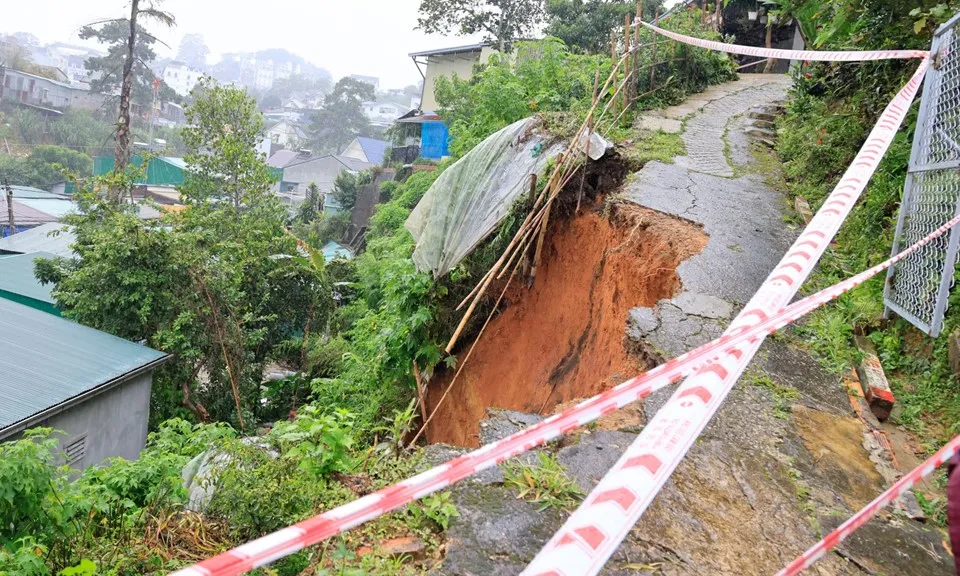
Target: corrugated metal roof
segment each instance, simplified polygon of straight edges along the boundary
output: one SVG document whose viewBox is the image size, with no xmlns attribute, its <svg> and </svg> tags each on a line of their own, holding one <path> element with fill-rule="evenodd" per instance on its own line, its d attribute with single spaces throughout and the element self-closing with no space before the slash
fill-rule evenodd
<svg viewBox="0 0 960 576">
<path fill-rule="evenodd" d="M 43 252 L 13 255 L 0 258 L 0 291 L 4 291 L 55 305 L 55 301 L 51 295 L 52 284 L 41 284 L 34 274 L 34 260 L 40 258 L 55 258 L 54 254 Z"/>
<path fill-rule="evenodd" d="M 15 222 L 16 226 L 35 226 L 57 221 L 57 217 L 23 204 L 30 199 L 14 199 L 12 203 Z M 7 200 L 5 195 L 0 194 L 0 225 L 6 225 L 7 215 Z"/>
<path fill-rule="evenodd" d="M 58 219 L 70 213 L 76 212 L 76 204 L 67 199 L 61 198 L 17 198 L 13 202 L 22 204 L 43 213 L 48 214 L 56 219 Z"/>
<path fill-rule="evenodd" d="M 126 377 L 130 377 L 165 358 L 166 354 L 105 333 L 4 299 L 0 299 L 0 414 L 0 438 L 19 430 L 21 426 L 32 424 L 33 419 L 42 417 L 44 412 L 59 407 L 86 394 L 102 391 Z"/>
<path fill-rule="evenodd" d="M 37 252 L 45 252 L 64 257 L 74 257 L 73 252 L 70 247 L 75 238 L 72 228 L 59 223 L 49 223 L 0 239 L 0 252 L 11 252 L 23 254 Z"/>
<path fill-rule="evenodd" d="M 34 187 L 15 185 L 10 186 L 13 192 L 14 199 L 29 198 L 63 198 L 63 196 L 42 190 Z"/>
<path fill-rule="evenodd" d="M 490 44 L 486 42 L 481 43 L 461 46 L 422 51 L 419 52 L 409 53 L 408 56 L 414 58 L 422 56 L 443 55 L 481 51 L 484 47 Z"/>
</svg>

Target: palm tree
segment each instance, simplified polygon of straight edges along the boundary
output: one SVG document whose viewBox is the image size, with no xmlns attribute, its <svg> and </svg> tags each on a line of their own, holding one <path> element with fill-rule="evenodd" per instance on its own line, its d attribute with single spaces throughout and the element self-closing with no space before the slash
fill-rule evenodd
<svg viewBox="0 0 960 576">
<path fill-rule="evenodd" d="M 141 0 L 131 0 L 131 11 L 129 20 L 130 32 L 127 43 L 127 55 L 124 63 L 120 97 L 119 115 L 117 125 L 115 156 L 115 170 L 123 170 L 129 163 L 131 154 L 130 145 L 130 103 L 133 81 L 134 50 L 136 41 L 138 18 L 151 19 L 170 27 L 175 26 L 175 18 L 171 13 L 162 11 L 157 6 L 164 0 L 145 0 L 146 6 L 141 8 Z M 119 191 L 113 191 L 115 200 L 119 200 Z"/>
</svg>

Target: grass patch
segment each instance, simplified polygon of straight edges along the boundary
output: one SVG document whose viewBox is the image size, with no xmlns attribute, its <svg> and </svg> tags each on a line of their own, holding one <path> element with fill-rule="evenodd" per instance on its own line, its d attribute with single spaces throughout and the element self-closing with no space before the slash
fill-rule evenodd
<svg viewBox="0 0 960 576">
<path fill-rule="evenodd" d="M 505 482 L 506 486 L 518 490 L 517 498 L 540 504 L 539 511 L 551 508 L 566 510 L 572 510 L 580 503 L 584 495 L 578 486 L 567 474 L 565 470 L 554 456 L 539 451 L 537 465 L 533 466 L 520 463 L 508 463 L 504 465 Z"/>
<path fill-rule="evenodd" d="M 664 163 L 673 164 L 675 156 L 686 155 L 686 149 L 680 134 L 674 134 L 661 131 L 645 132 L 638 133 L 635 141 L 623 151 L 623 156 L 630 170 L 639 170 L 647 163 L 651 161 L 659 161 Z"/>
<path fill-rule="evenodd" d="M 787 419 L 791 413 L 790 404 L 794 401 L 800 398 L 800 392 L 791 387 L 782 385 L 776 382 L 766 374 L 758 371 L 755 371 L 747 377 L 750 385 L 766 389 L 771 392 L 776 401 L 774 408 L 774 413 L 777 418 L 783 419 Z"/>
</svg>

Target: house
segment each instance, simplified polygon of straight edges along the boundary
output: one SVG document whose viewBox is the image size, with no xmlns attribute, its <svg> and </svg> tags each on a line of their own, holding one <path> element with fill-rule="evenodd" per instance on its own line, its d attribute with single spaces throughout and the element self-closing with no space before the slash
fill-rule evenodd
<svg viewBox="0 0 960 576">
<path fill-rule="evenodd" d="M 11 186 L 13 193 L 12 204 L 14 219 L 14 228 L 17 233 L 45 224 L 58 222 L 61 217 L 73 211 L 76 205 L 67 197 L 26 186 Z M 0 194 L 0 238 L 10 235 L 6 194 Z"/>
<path fill-rule="evenodd" d="M 295 148 L 308 139 L 306 134 L 301 127 L 288 120 L 282 120 L 265 129 L 265 134 L 275 143 L 286 148 Z"/>
<path fill-rule="evenodd" d="M 369 85 L 373 87 L 375 90 L 379 89 L 379 78 L 377 77 L 354 74 L 349 75 L 349 79 L 350 78 Z"/>
<path fill-rule="evenodd" d="M 411 163 L 418 157 L 437 160 L 449 155 L 449 131 L 444 121 L 436 113 L 414 110 L 397 120 L 397 124 L 402 127 L 405 143 L 403 147 L 394 146 L 390 154 L 394 160 L 405 163 Z"/>
<path fill-rule="evenodd" d="M 34 260 L 42 258 L 56 258 L 55 254 L 43 252 L 36 252 L 31 254 L 0 255 L 0 298 L 19 303 L 34 309 L 58 316 L 60 312 L 56 302 L 51 294 L 52 284 L 42 284 L 36 277 L 34 271 Z"/>
<path fill-rule="evenodd" d="M 103 96 L 91 94 L 88 85 L 80 84 L 70 84 L 63 75 L 63 80 L 53 80 L 40 76 L 0 66 L 0 100 L 13 101 L 29 106 L 44 109 L 49 113 L 58 114 L 57 110 L 72 107 L 87 109 L 95 109 L 103 103 Z"/>
<path fill-rule="evenodd" d="M 279 187 L 278 194 L 283 201 L 292 207 L 298 206 L 304 199 L 307 187 L 311 184 L 316 184 L 324 196 L 324 212 L 335 212 L 339 210 L 339 205 L 332 195 L 334 181 L 339 174 L 344 171 L 358 172 L 373 167 L 371 163 L 339 155 L 330 155 L 296 160 L 286 165 L 283 169 L 283 176 Z"/>
<path fill-rule="evenodd" d="M 347 146 L 341 154 L 341 156 L 355 159 L 377 165 L 382 164 L 387 152 L 390 147 L 390 143 L 382 140 L 364 137 L 357 137 Z"/>
<path fill-rule="evenodd" d="M 67 464 L 76 469 L 83 469 L 113 457 L 136 459 L 145 443 L 147 435 L 153 370 L 169 359 L 169 355 L 0 297 L 0 395 L 4 400 L 0 405 L 0 440 L 14 440 L 27 428 L 42 426 L 63 432 L 58 437 Z"/>
<path fill-rule="evenodd" d="M 334 241 L 330 241 L 322 247 L 321 251 L 326 262 L 329 262 L 335 259 L 351 260 L 354 256 L 350 251 Z"/>
<path fill-rule="evenodd" d="M 73 257 L 73 252 L 70 246 L 76 239 L 71 227 L 58 223 L 46 223 L 0 239 L 0 256 L 15 254 L 25 254 L 37 252 L 44 252 L 61 257 Z"/>
<path fill-rule="evenodd" d="M 363 112 L 372 125 L 377 126 L 384 127 L 388 126 L 401 116 L 409 111 L 409 109 L 397 103 L 388 101 L 376 101 L 372 102 L 362 102 Z"/>
<path fill-rule="evenodd" d="M 281 149 L 275 152 L 267 159 L 266 163 L 271 167 L 281 169 L 298 160 L 305 160 L 314 157 L 310 151 L 306 150 L 297 151 L 293 150 Z"/>
<path fill-rule="evenodd" d="M 409 53 L 423 78 L 423 84 L 420 109 L 425 110 L 436 110 L 438 106 L 435 96 L 434 89 L 436 79 L 442 76 L 449 77 L 455 74 L 461 79 L 468 79 L 472 77 L 474 65 L 485 64 L 496 51 L 486 43 L 479 43 L 470 45 Z"/>
</svg>

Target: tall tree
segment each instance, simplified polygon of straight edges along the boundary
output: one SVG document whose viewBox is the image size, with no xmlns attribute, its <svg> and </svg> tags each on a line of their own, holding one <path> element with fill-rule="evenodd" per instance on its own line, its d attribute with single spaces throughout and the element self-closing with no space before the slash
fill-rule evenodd
<svg viewBox="0 0 960 576">
<path fill-rule="evenodd" d="M 543 19 L 543 0 L 421 0 L 417 27 L 428 33 L 446 33 L 453 32 L 464 35 L 484 33 L 485 40 L 494 42 L 501 52 L 508 52 L 514 42 L 533 32 L 535 28 Z"/>
<path fill-rule="evenodd" d="M 206 60 L 209 50 L 205 43 L 202 35 L 198 33 L 185 34 L 181 41 L 177 52 L 176 59 L 198 70 L 205 70 Z"/>
<path fill-rule="evenodd" d="M 263 117 L 258 111 L 255 99 L 241 89 L 219 85 L 211 77 L 204 77 L 198 84 L 196 101 L 186 110 L 188 126 L 182 130 L 182 136 L 189 153 L 184 157 L 188 167 L 188 177 L 181 191 L 189 199 L 199 203 L 219 199 L 228 200 L 236 208 L 258 204 L 264 201 L 271 183 L 269 170 L 264 160 L 255 149 L 263 136 Z"/>
<path fill-rule="evenodd" d="M 154 75 L 147 64 L 156 57 L 151 47 L 156 39 L 144 31 L 138 21 L 152 20 L 167 26 L 176 25 L 172 14 L 161 10 L 157 7 L 162 0 L 131 0 L 129 18 L 108 20 L 97 27 L 87 26 L 81 29 L 80 37 L 84 39 L 92 38 L 109 45 L 107 56 L 87 59 L 87 68 L 92 72 L 100 72 L 100 77 L 91 84 L 91 89 L 96 92 L 114 93 L 119 87 L 119 110 L 117 124 L 115 156 L 115 167 L 119 170 L 126 167 L 130 158 L 130 114 L 131 98 L 134 93 L 134 82 L 137 82 L 137 94 L 143 103 L 150 102 Z M 117 69 L 122 69 L 122 74 L 117 75 Z"/>
<path fill-rule="evenodd" d="M 323 109 L 313 114 L 308 128 L 315 151 L 319 153 L 339 153 L 354 137 L 369 135 L 373 132 L 369 122 L 363 112 L 362 103 L 376 98 L 374 88 L 370 85 L 345 76 L 334 87 L 331 93 L 325 96 Z"/>
<path fill-rule="evenodd" d="M 546 0 L 547 34 L 561 39 L 575 52 L 595 54 L 600 53 L 609 53 L 610 30 L 623 25 L 625 14 L 635 15 L 637 3 L 632 0 Z M 663 0 L 643 0 L 643 18 L 648 21 L 653 19 L 655 11 L 663 6 Z"/>
</svg>

